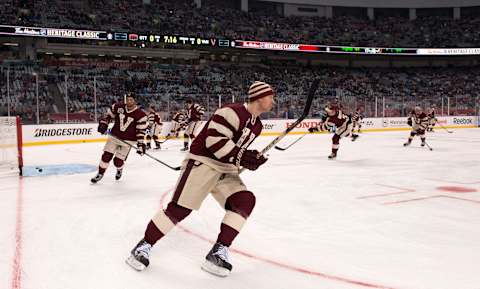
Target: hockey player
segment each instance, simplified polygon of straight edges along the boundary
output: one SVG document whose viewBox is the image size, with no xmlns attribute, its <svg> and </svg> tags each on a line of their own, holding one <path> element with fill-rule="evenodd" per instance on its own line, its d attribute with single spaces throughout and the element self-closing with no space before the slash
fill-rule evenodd
<svg viewBox="0 0 480 289">
<path fill-rule="evenodd" d="M 422 111 L 421 107 L 417 106 L 416 106 L 413 111 L 412 111 L 410 116 L 407 121 L 407 124 L 412 127 L 409 138 L 408 138 L 407 142 L 402 145 L 406 146 L 410 145 L 413 139 L 416 135 L 420 136 L 421 140 L 421 147 L 425 146 L 425 131 L 427 128 L 429 123 L 429 119 L 427 115 Z"/>
<path fill-rule="evenodd" d="M 122 140 L 133 145 L 136 141 L 137 151 L 142 156 L 145 152 L 145 143 L 144 145 L 145 130 L 147 126 L 147 117 L 144 111 L 137 106 L 135 100 L 135 95 L 129 92 L 126 96 L 126 103 L 119 102 L 112 105 L 109 109 L 105 117 L 100 120 L 98 130 L 101 134 L 106 134 L 109 122 L 114 121 L 113 127 L 104 147 L 97 175 L 91 179 L 91 183 L 96 183 L 101 180 L 112 159 L 117 171 L 115 177 L 116 181 L 120 179 L 122 175 L 122 170 L 125 162 L 130 151 L 131 146 L 119 140 Z"/>
<path fill-rule="evenodd" d="M 352 141 L 353 141 L 357 138 L 355 137 L 354 139 L 354 135 L 356 129 L 357 131 L 357 133 L 361 133 L 361 120 L 364 118 L 361 112 L 361 108 L 359 106 L 352 115 Z M 358 135 L 357 136 L 358 138 Z"/>
<path fill-rule="evenodd" d="M 259 118 L 260 114 L 271 110 L 274 102 L 274 91 L 269 84 L 256 81 L 250 87 L 248 93 L 248 102 L 244 104 L 229 104 L 217 110 L 208 121 L 192 144 L 191 148 L 185 159 L 172 199 L 165 210 L 158 211 L 148 224 L 143 238 L 133 249 L 127 263 L 135 269 L 141 271 L 149 265 L 149 256 L 152 246 L 165 235 L 179 222 L 189 215 L 192 210 L 198 210 L 206 197 L 210 193 L 226 211 L 220 227 L 220 231 L 216 242 L 207 255 L 202 269 L 219 276 L 225 277 L 231 272 L 232 266 L 228 258 L 229 247 L 250 215 L 255 205 L 255 196 L 244 184 L 239 175 L 240 167 L 254 171 L 268 160 L 256 150 L 247 149 L 262 130 L 262 124 Z"/>
<path fill-rule="evenodd" d="M 160 114 L 155 111 L 155 107 L 151 106 L 149 110 L 148 119 L 148 133 L 146 136 L 146 148 L 147 150 L 151 148 L 151 139 L 153 138 L 156 147 L 154 148 L 159 149 L 161 148 L 161 144 L 159 140 L 159 136 L 161 132 L 162 128 L 162 125 L 161 118 Z"/>
<path fill-rule="evenodd" d="M 195 138 L 195 131 L 201 118 L 205 112 L 205 108 L 197 103 L 193 103 L 192 99 L 188 98 L 186 101 L 187 118 L 186 120 L 187 126 L 184 133 L 184 148 L 180 149 L 183 151 L 188 151 L 189 147 L 189 139 L 194 140 Z"/>
<path fill-rule="evenodd" d="M 434 132 L 434 127 L 436 124 L 438 120 L 437 119 L 435 116 L 435 108 L 433 105 L 429 110 L 427 116 L 429 119 L 429 124 L 427 130 L 427 131 L 432 132 Z"/>
<path fill-rule="evenodd" d="M 169 133 L 166 137 L 166 139 L 173 137 L 179 138 L 178 137 L 180 131 L 185 129 L 186 125 L 186 121 L 187 117 L 186 112 L 185 110 L 181 110 L 177 112 L 176 112 L 172 118 L 171 128 Z"/>
<path fill-rule="evenodd" d="M 334 134 L 332 138 L 332 153 L 327 157 L 330 159 L 336 159 L 339 147 L 339 143 L 341 138 L 350 136 L 352 133 L 352 120 L 351 116 L 343 113 L 335 103 L 331 103 L 325 107 L 325 112 L 322 117 L 320 122 L 317 126 L 309 128 L 308 131 L 311 133 L 321 131 L 333 131 L 334 129 Z M 352 135 L 352 141 L 354 141 L 359 135 Z"/>
</svg>

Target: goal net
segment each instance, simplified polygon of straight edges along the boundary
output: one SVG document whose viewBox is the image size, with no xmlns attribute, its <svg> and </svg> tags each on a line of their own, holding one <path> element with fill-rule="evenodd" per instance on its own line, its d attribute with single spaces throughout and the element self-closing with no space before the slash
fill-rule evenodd
<svg viewBox="0 0 480 289">
<path fill-rule="evenodd" d="M 0 117 L 0 175 L 18 172 L 21 176 L 23 163 L 22 158 L 22 133 L 21 122 L 19 117 Z"/>
</svg>

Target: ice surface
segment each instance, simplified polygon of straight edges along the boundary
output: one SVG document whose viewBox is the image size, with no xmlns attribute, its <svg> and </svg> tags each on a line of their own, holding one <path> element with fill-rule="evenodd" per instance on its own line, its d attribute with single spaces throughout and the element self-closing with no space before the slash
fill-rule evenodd
<svg viewBox="0 0 480 289">
<path fill-rule="evenodd" d="M 124 263 L 130 250 L 141 238 L 149 220 L 161 206 L 167 204 L 178 174 L 147 158 L 131 152 L 120 181 L 115 181 L 113 164 L 98 184 L 92 185 L 89 180 L 95 173 L 49 176 L 30 178 L 7 177 L 0 180 L 0 288 L 46 289 L 157 288 L 208 288 L 212 289 L 269 288 L 315 288 L 480 289 L 480 163 L 480 129 L 462 129 L 449 134 L 441 130 L 428 134 L 427 141 L 434 150 L 422 149 L 417 137 L 410 147 L 402 147 L 409 132 L 364 133 L 355 143 L 343 138 L 337 160 L 326 159 L 331 149 L 330 135 L 309 135 L 286 151 L 270 150 L 270 160 L 257 171 L 242 173 L 242 179 L 257 198 L 256 208 L 231 248 L 231 260 L 234 267 L 230 276 L 222 279 L 202 271 L 200 267 L 218 232 L 224 211 L 210 196 L 199 211 L 193 213 L 153 248 L 150 268 L 138 273 Z M 25 147 L 25 164 L 36 167 L 69 164 L 98 165 L 103 143 Z M 165 150 L 151 152 L 159 159 L 177 166 L 183 158 L 180 141 L 170 140 L 163 145 Z M 261 136 L 254 145 L 261 148 L 274 138 Z M 300 136 L 294 135 L 286 138 L 280 145 L 286 146 Z M 20 277 L 20 282 L 12 285 L 13 276 Z M 15 237 L 20 240 L 16 258 Z M 20 261 L 17 267 L 13 265 L 14 260 Z"/>
</svg>

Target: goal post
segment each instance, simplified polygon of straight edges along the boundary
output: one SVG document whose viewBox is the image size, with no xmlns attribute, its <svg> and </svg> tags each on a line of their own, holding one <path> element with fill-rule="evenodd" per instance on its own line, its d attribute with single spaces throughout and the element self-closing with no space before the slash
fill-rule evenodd
<svg viewBox="0 0 480 289">
<path fill-rule="evenodd" d="M 15 173 L 22 175 L 23 162 L 22 137 L 22 125 L 20 117 L 16 116 L 17 117 L 0 117 L 0 175 Z"/>
</svg>

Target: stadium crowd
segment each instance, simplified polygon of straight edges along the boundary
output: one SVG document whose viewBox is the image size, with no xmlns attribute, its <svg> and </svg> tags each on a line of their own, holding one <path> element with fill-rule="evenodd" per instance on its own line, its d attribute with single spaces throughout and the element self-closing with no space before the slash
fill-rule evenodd
<svg viewBox="0 0 480 289">
<path fill-rule="evenodd" d="M 181 108 L 186 98 L 192 98 L 206 107 L 208 116 L 220 105 L 234 101 L 243 101 L 248 85 L 255 80 L 262 80 L 272 84 L 275 88 L 278 96 L 276 109 L 266 117 L 279 118 L 294 118 L 303 110 L 303 101 L 313 78 L 320 78 L 321 84 L 313 110 L 314 114 L 328 101 L 338 98 L 351 110 L 362 106 L 367 116 L 382 116 L 385 107 L 385 116 L 405 116 L 414 105 L 445 107 L 450 105 L 450 114 L 471 114 L 477 112 L 480 86 L 480 68 L 422 68 L 410 69 L 315 67 L 293 67 L 260 65 L 256 66 L 245 66 L 220 64 L 198 65 L 176 65 L 154 64 L 116 65 L 108 66 L 108 62 L 101 67 L 92 62 L 86 61 L 82 67 L 66 65 L 62 62 L 45 62 L 44 66 L 35 68 L 22 66 L 8 70 L 2 67 L 0 111 L 3 116 L 7 112 L 6 74 L 9 73 L 11 113 L 20 114 L 30 119 L 35 110 L 36 100 L 34 71 L 39 71 L 39 91 L 41 111 L 54 113 L 65 109 L 55 104 L 55 98 L 64 100 L 67 95 L 69 112 L 81 112 L 94 113 L 96 96 L 98 113 L 103 113 L 112 102 L 120 100 L 126 91 L 133 91 L 140 96 L 139 101 L 145 108 L 153 104 L 168 118 L 168 114 Z M 65 87 L 69 89 L 65 95 Z"/>
</svg>

